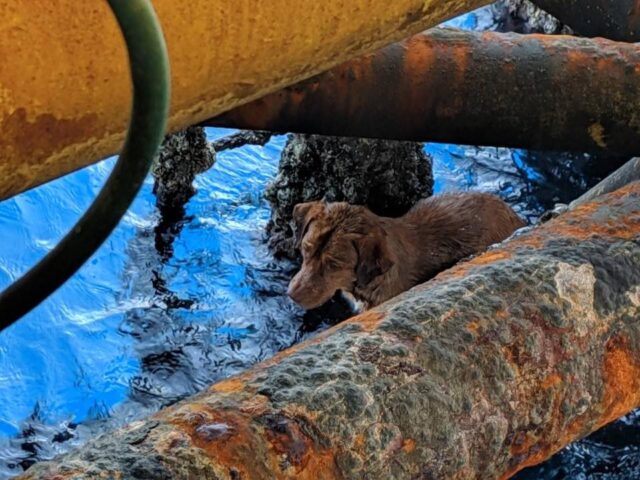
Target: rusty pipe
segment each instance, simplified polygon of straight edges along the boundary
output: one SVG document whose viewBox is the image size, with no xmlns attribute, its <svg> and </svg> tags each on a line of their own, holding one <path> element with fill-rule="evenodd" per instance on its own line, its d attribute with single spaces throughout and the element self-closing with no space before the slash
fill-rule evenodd
<svg viewBox="0 0 640 480">
<path fill-rule="evenodd" d="M 169 129 L 175 131 L 325 70 L 347 59 L 381 47 L 487 3 L 491 0 L 323 0 L 271 0 L 267 1 L 245 0 L 153 0 L 165 36 L 172 69 L 172 93 Z M 123 142 L 130 112 L 131 94 L 125 47 L 106 1 L 48 0 L 0 0 L 0 181 L 0 200 L 116 153 Z"/>
<path fill-rule="evenodd" d="M 636 0 L 532 0 L 533 3 L 568 25 L 580 35 L 591 37 L 599 36 L 619 41 L 634 42 L 640 41 L 640 1 Z"/>
<path fill-rule="evenodd" d="M 211 125 L 275 131 L 479 145 L 491 145 L 546 150 L 570 150 L 628 155 L 640 153 L 640 47 L 599 39 L 586 39 L 563 36 L 526 35 L 465 32 L 446 29 L 434 29 L 379 51 L 345 63 L 327 72 L 230 111 L 204 123 Z"/>
<path fill-rule="evenodd" d="M 584 436 L 640 405 L 640 182 L 635 182 L 522 234 L 368 312 L 351 319 L 189 399 L 117 431 L 94 439 L 82 448 L 49 463 L 34 465 L 21 479 L 108 478 L 324 479 L 507 478 L 524 467 L 539 463 L 569 443 Z"/>
</svg>

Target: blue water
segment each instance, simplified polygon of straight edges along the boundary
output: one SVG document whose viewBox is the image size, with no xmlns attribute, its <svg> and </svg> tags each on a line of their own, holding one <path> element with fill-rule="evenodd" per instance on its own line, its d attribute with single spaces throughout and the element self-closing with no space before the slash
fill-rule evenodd
<svg viewBox="0 0 640 480">
<path fill-rule="evenodd" d="M 261 195 L 268 181 L 274 177 L 284 138 L 274 138 L 266 147 L 248 147 L 219 155 L 215 167 L 195 181 L 198 193 L 187 206 L 188 219 L 174 242 L 174 256 L 165 262 L 155 249 L 155 231 L 158 218 L 150 177 L 120 226 L 89 262 L 66 284 L 49 299 L 15 325 L 0 334 L 0 465 L 0 477 L 18 472 L 18 467 L 10 468 L 17 458 L 34 456 L 23 451 L 23 437 L 41 437 L 37 458 L 48 458 L 63 447 L 50 440 L 62 431 L 73 432 L 73 444 L 80 443 L 88 436 L 140 416 L 194 392 L 224 376 L 240 371 L 305 337 L 303 313 L 283 295 L 290 275 L 286 264 L 275 263 L 262 243 L 263 230 L 270 212 Z M 110 159 L 0 203 L 0 233 L 4 247 L 0 253 L 0 289 L 5 287 L 57 243 L 93 199 L 115 163 Z M 180 301 L 194 303 L 189 310 L 169 307 Z M 227 132 L 211 130 L 211 138 Z"/>
<path fill-rule="evenodd" d="M 120 226 L 91 260 L 60 290 L 14 326 L 0 334 L 0 479 L 14 475 L 36 460 L 46 459 L 81 444 L 92 436 L 152 412 L 215 381 L 245 369 L 327 326 L 325 322 L 312 321 L 284 295 L 293 266 L 273 259 L 265 247 L 263 230 L 271 212 L 262 195 L 275 173 L 285 137 L 275 137 L 264 147 L 247 146 L 219 154 L 215 166 L 196 180 L 197 193 L 187 205 L 186 217 L 165 240 L 173 241 L 173 256 L 167 260 L 156 249 L 158 217 L 150 177 Z M 0 289 L 7 286 L 54 245 L 92 201 L 115 162 L 110 159 L 0 203 L 0 230 L 5 248 L 0 251 Z M 430 144 L 424 148 L 434 157 L 435 191 L 480 190 L 498 193 L 532 221 L 549 205 L 539 204 L 531 181 L 541 176 L 527 161 L 526 151 Z M 549 199 L 570 195 L 548 180 Z M 210 128 L 208 134 L 210 140 L 232 132 Z"/>
<path fill-rule="evenodd" d="M 274 176 L 285 137 L 275 137 L 264 147 L 249 146 L 219 154 L 215 166 L 196 180 L 197 194 L 188 202 L 186 218 L 169 232 L 160 232 L 150 177 L 122 223 L 97 253 L 63 288 L 14 326 L 0 334 L 0 479 L 15 475 L 35 461 L 47 459 L 81 444 L 92 436 L 148 414 L 211 383 L 238 372 L 327 327 L 323 319 L 310 318 L 286 298 L 285 291 L 293 266 L 273 259 L 263 244 L 263 230 L 271 212 L 261 194 Z M 110 159 L 0 203 L 0 290 L 8 285 L 56 244 L 94 198 L 115 163 Z M 535 168 L 535 157 L 520 150 L 434 145 L 424 147 L 434 158 L 435 192 L 472 189 L 498 193 L 531 222 L 554 202 L 571 200 L 589 185 L 582 177 L 563 184 L 563 172 Z M 633 478 L 638 469 L 638 415 L 632 415 L 595 439 L 575 444 L 542 467 L 524 473 L 522 478 L 562 479 L 567 478 Z M 473 29 L 487 29 L 490 21 L 487 9 L 451 22 L 455 25 Z M 173 255 L 167 259 L 156 248 L 158 237 L 173 244 Z M 583 159 L 558 153 L 551 163 L 564 166 Z M 219 129 L 207 129 L 210 140 L 232 132 Z"/>
</svg>

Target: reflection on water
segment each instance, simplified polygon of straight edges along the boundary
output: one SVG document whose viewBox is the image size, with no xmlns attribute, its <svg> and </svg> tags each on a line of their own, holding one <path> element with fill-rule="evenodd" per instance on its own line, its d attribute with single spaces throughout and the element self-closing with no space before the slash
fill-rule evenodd
<svg viewBox="0 0 640 480">
<path fill-rule="evenodd" d="M 335 314 L 323 312 L 306 315 L 287 299 L 284 291 L 295 266 L 273 260 L 263 243 L 263 229 L 270 212 L 261 195 L 275 173 L 284 138 L 276 137 L 265 147 L 245 147 L 219 155 L 216 166 L 197 180 L 198 193 L 187 205 L 184 217 L 159 223 L 149 182 L 119 229 L 81 271 L 54 296 L 18 324 L 0 335 L 0 478 L 14 475 L 37 460 L 50 458 L 85 441 L 89 437 L 145 415 L 254 364 L 326 327 Z M 562 175 L 562 165 L 587 159 L 583 156 L 544 156 L 505 149 L 429 145 L 425 148 L 433 155 L 437 191 L 476 189 L 497 192 L 531 221 L 557 201 L 568 201 L 597 179 L 573 173 L 573 179 Z M 51 247 L 94 197 L 114 161 L 107 161 L 0 204 L 0 225 L 5 247 L 0 253 L 0 288 L 4 286 Z M 608 433 L 571 447 L 535 474 L 535 478 L 573 478 L 573 473 L 619 462 L 624 472 L 635 471 L 636 450 L 628 436 L 638 439 L 636 416 L 619 423 Z M 212 129 L 209 136 L 218 136 L 226 132 Z M 534 478 L 529 471 L 521 478 Z"/>
</svg>

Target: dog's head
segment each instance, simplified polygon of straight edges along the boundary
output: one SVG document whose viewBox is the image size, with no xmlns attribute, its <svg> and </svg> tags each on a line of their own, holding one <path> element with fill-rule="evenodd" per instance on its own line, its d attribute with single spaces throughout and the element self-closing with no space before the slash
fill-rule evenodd
<svg viewBox="0 0 640 480">
<path fill-rule="evenodd" d="M 288 293 L 292 299 L 306 309 L 316 308 L 332 298 L 337 291 L 353 292 L 354 287 L 365 288 L 372 280 L 388 271 L 393 264 L 386 240 L 386 234 L 377 217 L 364 207 L 350 205 L 344 202 L 330 203 L 316 201 L 296 205 L 293 213 L 295 240 L 302 254 L 303 262 L 301 269 L 290 282 Z"/>
</svg>

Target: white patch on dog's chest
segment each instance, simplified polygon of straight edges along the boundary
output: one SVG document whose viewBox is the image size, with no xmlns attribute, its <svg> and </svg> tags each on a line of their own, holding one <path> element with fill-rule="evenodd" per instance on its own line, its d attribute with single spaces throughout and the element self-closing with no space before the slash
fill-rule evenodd
<svg viewBox="0 0 640 480">
<path fill-rule="evenodd" d="M 348 302 L 351 307 L 354 314 L 357 314 L 361 313 L 365 310 L 365 306 L 364 302 L 357 300 L 350 292 L 342 291 L 341 289 L 341 294 L 346 301 Z"/>
</svg>

